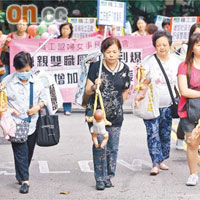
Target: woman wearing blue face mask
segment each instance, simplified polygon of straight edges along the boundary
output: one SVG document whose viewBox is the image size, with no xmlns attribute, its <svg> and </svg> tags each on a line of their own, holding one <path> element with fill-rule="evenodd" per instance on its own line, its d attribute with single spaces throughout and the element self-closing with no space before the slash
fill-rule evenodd
<svg viewBox="0 0 200 200">
<path fill-rule="evenodd" d="M 21 120 L 26 118 L 31 117 L 31 122 L 29 123 L 29 127 L 28 138 L 26 142 L 22 143 L 11 143 L 13 151 L 15 164 L 16 178 L 21 186 L 19 192 L 22 193 L 28 193 L 29 189 L 29 168 L 33 154 L 36 141 L 37 130 L 36 129 L 36 124 L 38 117 L 38 112 L 45 104 L 46 98 L 44 90 L 43 85 L 40 80 L 35 77 L 31 76 L 32 60 L 30 54 L 25 52 L 21 52 L 14 56 L 14 65 L 16 72 L 4 78 L 3 83 L 6 87 L 6 92 L 8 100 L 8 106 L 16 111 L 14 116 L 13 114 L 13 118 L 17 125 Z M 33 105 L 30 109 L 30 83 L 33 83 Z"/>
</svg>

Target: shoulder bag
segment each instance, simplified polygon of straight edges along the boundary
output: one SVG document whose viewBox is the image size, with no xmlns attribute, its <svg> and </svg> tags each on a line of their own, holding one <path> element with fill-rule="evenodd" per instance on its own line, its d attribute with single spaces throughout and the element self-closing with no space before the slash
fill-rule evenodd
<svg viewBox="0 0 200 200">
<path fill-rule="evenodd" d="M 29 118 L 21 119 L 21 122 L 16 124 L 16 128 L 15 137 L 10 137 L 9 141 L 11 141 L 13 143 L 23 143 L 27 141 L 28 137 L 29 128 L 29 124 L 31 121 L 31 116 L 27 117 Z M 33 104 L 33 83 L 30 82 L 30 103 L 29 108 L 32 108 Z"/>
<path fill-rule="evenodd" d="M 198 121 L 200 118 L 200 98 L 187 98 L 186 101 L 186 107 L 188 118 L 189 121 L 193 123 L 198 123 Z M 188 86 L 190 89 L 190 77 L 191 76 L 187 77 Z"/>
</svg>

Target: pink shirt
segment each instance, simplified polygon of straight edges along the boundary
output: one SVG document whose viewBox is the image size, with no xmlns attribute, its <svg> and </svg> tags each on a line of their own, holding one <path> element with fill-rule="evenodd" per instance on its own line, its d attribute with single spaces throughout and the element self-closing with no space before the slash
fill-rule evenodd
<svg viewBox="0 0 200 200">
<path fill-rule="evenodd" d="M 12 32 L 8 34 L 7 38 L 16 39 L 29 39 L 34 38 L 32 36 L 27 33 L 26 32 L 23 38 L 17 38 L 16 36 L 17 32 Z M 10 41 L 8 44 L 8 48 L 9 46 Z"/>
<path fill-rule="evenodd" d="M 189 88 L 190 87 L 191 89 L 198 90 L 200 91 L 200 70 L 195 68 L 192 64 L 191 72 L 190 84 Z M 186 100 L 187 98 L 183 96 L 181 96 L 178 107 L 178 113 L 181 119 L 182 118 L 187 118 L 186 104 Z M 187 64 L 184 62 L 180 64 L 178 70 L 178 75 L 186 75 L 187 77 Z"/>
</svg>

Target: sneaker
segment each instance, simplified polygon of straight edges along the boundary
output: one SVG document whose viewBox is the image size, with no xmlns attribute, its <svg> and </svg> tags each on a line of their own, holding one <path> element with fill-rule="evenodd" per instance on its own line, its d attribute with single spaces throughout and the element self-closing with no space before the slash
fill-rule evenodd
<svg viewBox="0 0 200 200">
<path fill-rule="evenodd" d="M 112 183 L 111 183 L 110 179 L 106 179 L 108 180 L 104 181 L 105 187 L 108 188 L 113 187 Z"/>
<path fill-rule="evenodd" d="M 71 115 L 71 113 L 67 111 L 63 114 L 69 116 Z"/>
<path fill-rule="evenodd" d="M 195 186 L 198 182 L 198 176 L 195 174 L 191 174 L 188 178 L 187 182 L 186 183 L 187 186 Z"/>
<path fill-rule="evenodd" d="M 183 150 L 184 149 L 183 144 L 183 140 L 179 139 L 177 139 L 176 144 L 176 149 L 179 150 Z"/>
<path fill-rule="evenodd" d="M 104 190 L 105 188 L 105 183 L 102 181 L 97 181 L 96 184 L 96 189 L 99 190 Z"/>
<path fill-rule="evenodd" d="M 160 170 L 159 170 L 158 166 L 155 166 L 151 169 L 150 174 L 151 175 L 155 176 L 155 175 L 159 174 Z"/>
</svg>

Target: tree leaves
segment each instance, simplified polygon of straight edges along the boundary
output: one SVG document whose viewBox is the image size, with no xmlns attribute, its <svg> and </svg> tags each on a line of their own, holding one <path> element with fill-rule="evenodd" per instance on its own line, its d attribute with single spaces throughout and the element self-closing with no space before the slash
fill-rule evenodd
<svg viewBox="0 0 200 200">
<path fill-rule="evenodd" d="M 4 23 L 6 18 L 6 13 L 1 10 L 0 11 L 0 23 Z"/>
</svg>

